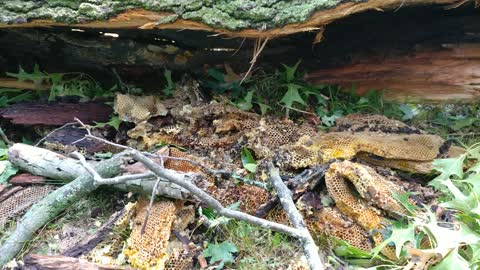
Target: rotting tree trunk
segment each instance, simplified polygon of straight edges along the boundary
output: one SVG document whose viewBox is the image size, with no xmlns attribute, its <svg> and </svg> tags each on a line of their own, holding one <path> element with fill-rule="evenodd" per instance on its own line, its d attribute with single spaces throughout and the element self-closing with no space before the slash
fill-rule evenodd
<svg viewBox="0 0 480 270">
<path fill-rule="evenodd" d="M 463 43 L 461 44 L 445 44 L 439 49 L 430 49 L 418 52 L 408 56 L 390 57 L 382 59 L 375 59 L 333 68 L 313 71 L 306 76 L 307 81 L 313 84 L 337 84 L 349 89 L 353 86 L 357 93 L 361 95 L 370 90 L 384 91 L 386 99 L 402 102 L 432 101 L 436 102 L 455 101 L 471 102 L 480 99 L 480 43 Z"/>
<path fill-rule="evenodd" d="M 186 1 L 118 1 L 111 0 L 101 1 L 54 1 L 44 0 L 42 1 L 3 1 L 0 5 L 0 21 L 3 27 L 20 26 L 20 27 L 35 26 L 71 25 L 84 27 L 103 28 L 181 29 L 202 30 L 221 33 L 232 36 L 253 38 L 262 37 L 267 37 L 271 38 L 300 32 L 317 30 L 322 26 L 334 21 L 352 14 L 369 10 L 376 10 L 393 9 L 406 5 L 445 4 L 455 4 L 459 0 L 370 0 L 366 1 L 352 0 L 347 2 L 340 0 L 322 0 L 262 1 L 258 0 L 242 1 L 198 1 L 194 0 Z"/>
<path fill-rule="evenodd" d="M 145 90 L 157 90 L 162 84 L 164 68 L 189 71 L 204 77 L 206 68 L 221 67 L 227 62 L 240 75 L 248 69 L 252 53 L 253 38 L 271 39 L 255 63 L 265 70 L 279 68 L 281 63 L 291 65 L 303 58 L 301 68 L 311 71 L 308 78 L 312 83 L 339 84 L 349 88 L 353 85 L 361 92 L 371 89 L 386 89 L 386 98 L 397 101 L 474 102 L 479 99 L 477 76 L 478 56 L 463 57 L 451 48 L 440 48 L 444 44 L 459 44 L 474 47 L 480 45 L 480 19 L 473 8 L 474 1 L 442 0 L 396 0 L 342 1 L 338 0 L 302 1 L 185 1 L 181 2 L 136 0 L 132 1 L 56 1 L 4 1 L 0 3 L 0 52 L 0 72 L 15 72 L 20 65 L 28 70 L 37 63 L 48 72 L 82 71 L 92 75 L 104 85 L 112 86 L 113 68 L 122 79 Z M 415 52 L 417 47 L 432 48 L 432 51 Z M 419 10 L 410 15 L 408 10 Z"/>
</svg>

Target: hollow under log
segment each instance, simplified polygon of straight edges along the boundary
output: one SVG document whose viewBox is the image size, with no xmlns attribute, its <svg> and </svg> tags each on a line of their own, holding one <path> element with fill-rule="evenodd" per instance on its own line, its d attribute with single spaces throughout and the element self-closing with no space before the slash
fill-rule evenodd
<svg viewBox="0 0 480 270">
<path fill-rule="evenodd" d="M 109 88 L 115 81 L 114 69 L 124 81 L 146 90 L 157 90 L 164 82 L 163 73 L 165 68 L 172 69 L 176 82 L 185 69 L 199 76 L 205 76 L 207 68 L 229 65 L 240 75 L 247 70 L 252 56 L 253 38 L 271 38 L 255 64 L 267 70 L 280 68 L 282 64 L 292 65 L 302 58 L 301 68 L 309 71 L 307 78 L 313 83 L 340 84 L 350 89 L 353 84 L 361 94 L 369 89 L 385 90 L 386 98 L 398 101 L 475 102 L 479 100 L 478 87 L 478 45 L 480 41 L 480 18 L 471 1 L 438 0 L 390 1 L 274 1 L 268 8 L 260 1 L 232 1 L 227 4 L 215 3 L 193 6 L 168 4 L 171 2 L 151 1 L 140 10 L 133 0 L 128 7 L 118 1 L 104 1 L 97 5 L 90 1 L 69 1 L 38 1 L 25 1 L 21 7 L 15 7 L 13 2 L 0 2 L 0 52 L 0 72 L 17 72 L 19 64 L 28 71 L 37 63 L 47 72 L 65 72 L 80 71 L 90 74 Z M 208 16 L 216 11 L 216 16 Z M 468 50 L 469 55 L 461 55 Z"/>
</svg>

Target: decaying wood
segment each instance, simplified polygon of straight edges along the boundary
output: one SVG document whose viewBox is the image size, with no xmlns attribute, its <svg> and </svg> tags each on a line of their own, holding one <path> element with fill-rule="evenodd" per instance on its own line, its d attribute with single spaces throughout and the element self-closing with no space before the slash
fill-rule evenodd
<svg viewBox="0 0 480 270">
<path fill-rule="evenodd" d="M 24 144 L 16 144 L 9 148 L 9 161 L 16 167 L 22 170 L 38 176 L 61 180 L 70 181 L 82 175 L 88 175 L 88 173 L 84 167 L 76 160 L 54 152 L 41 148 L 34 147 Z"/>
<path fill-rule="evenodd" d="M 15 2 L 9 4 L 8 1 L 0 6 L 0 13 L 4 16 L 0 16 L 0 27 L 27 27 L 50 26 L 64 26 L 69 24 L 75 27 L 102 28 L 113 29 L 119 28 L 162 29 L 185 29 L 209 31 L 231 36 L 253 38 L 272 38 L 302 32 L 316 30 L 329 23 L 353 14 L 369 10 L 377 10 L 394 9 L 408 5 L 443 4 L 453 4 L 457 0 L 375 0 L 346 2 L 337 0 L 313 1 L 276 1 L 270 2 L 252 1 L 216 2 L 185 7 L 176 3 L 162 3 L 162 1 L 150 1 L 147 5 L 141 1 L 130 1 L 124 4 L 120 1 L 109 0 L 96 4 L 91 2 L 81 1 L 62 5 L 58 0 L 53 3 L 49 1 L 25 1 L 21 5 Z"/>
<path fill-rule="evenodd" d="M 480 43 L 463 43 L 461 44 L 443 44 L 441 49 L 424 49 L 409 56 L 395 57 L 390 57 L 383 59 L 372 59 L 339 67 L 314 71 L 307 74 L 306 79 L 313 84 L 337 84 L 349 89 L 353 86 L 357 93 L 363 94 L 370 90 L 377 90 L 384 91 L 385 97 L 391 100 L 402 102 L 434 101 L 438 102 L 447 101 L 456 102 L 454 101 L 472 102 L 480 99 Z"/>
<path fill-rule="evenodd" d="M 26 257 L 24 267 L 21 269 L 32 270 L 54 270 L 61 269 L 84 270 L 106 270 L 129 269 L 129 268 L 114 266 L 110 266 L 91 263 L 86 260 L 64 256 L 47 256 L 43 255 L 33 254 Z"/>
<path fill-rule="evenodd" d="M 9 159 L 13 165 L 22 170 L 38 176 L 42 176 L 47 178 L 71 181 L 82 175 L 91 175 L 86 168 L 82 165 L 80 161 L 51 151 L 46 149 L 31 146 L 23 144 L 16 144 L 9 149 Z M 150 173 L 144 173 L 129 175 L 123 175 L 116 178 L 108 178 L 105 183 L 93 184 L 96 186 L 104 184 L 112 185 L 121 190 L 126 190 L 143 194 L 151 194 L 155 181 L 155 177 Z M 190 196 L 188 192 L 178 186 L 167 181 L 160 181 L 157 194 L 177 199 L 186 199 Z M 121 172 L 129 172 L 129 165 L 125 166 L 122 163 Z"/>
<path fill-rule="evenodd" d="M 44 137 L 37 145 L 42 142 L 59 145 L 65 146 L 67 147 L 72 146 L 72 148 L 83 149 L 89 153 L 114 152 L 114 149 L 101 142 L 90 140 L 82 140 L 86 134 L 86 130 L 73 126 L 77 123 L 67 123 L 64 127 L 56 129 L 49 134 Z"/>
<path fill-rule="evenodd" d="M 279 173 L 279 169 L 272 166 L 271 164 L 270 169 L 270 180 L 274 187 L 277 192 L 277 195 L 283 208 L 294 227 L 304 232 L 305 237 L 300 239 L 302 243 L 306 258 L 311 270 L 312 269 L 320 270 L 324 269 L 324 264 L 319 254 L 319 248 L 315 243 L 304 221 L 302 215 L 298 211 L 293 200 L 291 192 L 281 179 Z"/>
<path fill-rule="evenodd" d="M 90 252 L 94 248 L 102 241 L 104 240 L 107 235 L 111 232 L 115 224 L 122 216 L 125 212 L 125 208 L 121 210 L 116 212 L 111 216 L 107 222 L 102 225 L 94 234 L 89 236 L 85 239 L 66 250 L 62 254 L 63 256 L 74 257 L 78 257 L 86 254 Z"/>
<path fill-rule="evenodd" d="M 78 174 L 75 180 L 63 186 L 52 192 L 28 210 L 26 214 L 18 221 L 15 229 L 0 247 L 0 267 L 4 266 L 7 262 L 14 258 L 22 248 L 26 242 L 30 241 L 34 235 L 36 231 L 55 218 L 70 205 L 95 189 L 96 187 L 93 183 L 93 177 L 80 166 L 76 164 L 70 170 L 78 172 L 83 169 L 83 173 Z M 67 175 L 67 171 L 60 174 L 56 172 L 58 168 L 65 168 L 65 164 L 58 164 L 59 159 L 63 162 L 72 163 L 51 153 L 44 153 L 48 150 L 39 149 L 43 154 L 34 154 L 37 148 L 20 144 L 11 146 L 8 157 L 12 164 L 15 164 L 39 166 L 30 160 L 17 162 L 19 158 L 28 157 L 30 153 L 36 158 L 46 158 L 53 157 L 49 161 L 45 162 L 53 172 L 48 174 L 59 175 Z M 95 167 L 98 173 L 106 177 L 110 177 L 116 175 L 121 171 L 120 168 L 124 161 L 124 154 L 118 154 L 110 159 L 98 163 Z M 38 168 L 34 171 L 45 172 L 45 168 L 39 169 Z M 52 163 L 53 160 L 57 161 L 57 165 Z"/>
<path fill-rule="evenodd" d="M 22 173 L 16 175 L 9 179 L 9 184 L 13 185 L 24 186 L 30 185 L 33 184 L 38 184 L 45 183 L 46 178 L 41 176 L 35 175 L 28 173 Z"/>
<path fill-rule="evenodd" d="M 83 120 L 85 123 L 92 124 L 95 122 L 107 122 L 109 119 L 112 112 L 112 107 L 99 103 L 20 103 L 12 105 L 0 110 L 0 117 L 10 120 L 13 124 L 34 125 L 55 125 L 60 126 L 70 122 L 76 117 Z"/>
<path fill-rule="evenodd" d="M 23 189 L 24 189 L 24 187 L 18 186 L 11 186 L 1 190 L 0 191 L 0 203 L 1 203 L 17 192 Z"/>
<path fill-rule="evenodd" d="M 1 78 L 0 76 L 0 88 L 12 88 L 16 89 L 37 90 L 46 90 L 50 88 L 50 86 L 46 85 L 36 85 L 34 82 L 30 81 L 20 81 L 16 79 L 10 78 Z"/>
</svg>

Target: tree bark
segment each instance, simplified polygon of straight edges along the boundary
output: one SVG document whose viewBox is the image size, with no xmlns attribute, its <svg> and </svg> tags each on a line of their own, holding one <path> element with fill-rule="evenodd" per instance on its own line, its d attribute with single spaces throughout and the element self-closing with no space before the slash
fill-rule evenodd
<svg viewBox="0 0 480 270">
<path fill-rule="evenodd" d="M 300 32 L 317 30 L 324 25 L 352 14 L 368 10 L 394 9 L 407 5 L 443 4 L 453 4 L 457 0 L 370 0 L 366 1 L 352 0 L 347 2 L 339 0 L 307 1 L 298 0 L 288 1 L 254 1 L 185 1 L 181 2 L 169 1 L 119 1 L 109 0 L 98 2 L 84 0 L 84 1 L 32 1 L 4 1 L 0 3 L 0 22 L 3 27 L 20 26 L 18 27 L 65 25 L 99 28 L 138 28 L 149 29 L 153 28 L 170 29 L 186 29 L 211 31 L 233 36 L 255 38 L 276 37 Z"/>
</svg>

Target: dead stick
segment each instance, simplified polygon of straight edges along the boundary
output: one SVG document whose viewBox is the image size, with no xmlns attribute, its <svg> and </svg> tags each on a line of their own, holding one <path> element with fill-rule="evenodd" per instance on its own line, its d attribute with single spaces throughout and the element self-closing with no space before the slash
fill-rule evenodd
<svg viewBox="0 0 480 270">
<path fill-rule="evenodd" d="M 75 180 L 67 184 L 52 192 L 31 208 L 19 221 L 15 229 L 9 236 L 5 242 L 0 247 L 0 269 L 9 261 L 14 258 L 23 247 L 27 243 L 32 239 L 36 231 L 55 218 L 61 213 L 70 205 L 95 189 L 93 176 L 88 173 L 82 173 Z M 120 166 L 123 162 L 124 154 L 120 153 L 109 159 L 101 162 L 95 166 L 96 171 L 105 177 L 109 177 L 117 174 L 121 171 Z M 9 151 L 9 161 L 12 157 L 12 151 Z M 11 148 L 15 149 L 15 145 Z"/>
<path fill-rule="evenodd" d="M 306 226 L 302 216 L 298 211 L 292 199 L 291 192 L 283 182 L 281 178 L 280 179 L 279 169 L 272 166 L 271 164 L 270 169 L 270 179 L 273 185 L 277 192 L 280 201 L 291 222 L 295 228 L 300 230 L 304 232 L 305 237 L 300 239 L 302 242 L 307 261 L 311 270 L 324 270 L 324 265 L 319 254 L 319 249 L 316 245 Z"/>
<path fill-rule="evenodd" d="M 158 176 L 171 182 L 187 190 L 214 209 L 219 214 L 226 217 L 242 220 L 255 225 L 283 233 L 296 238 L 306 238 L 305 231 L 294 228 L 281 224 L 258 218 L 254 216 L 238 211 L 226 208 L 221 205 L 221 203 L 192 183 L 192 181 L 187 179 L 190 175 L 182 175 L 172 170 L 163 168 L 152 160 L 147 157 L 140 152 L 135 150 L 136 151 L 131 151 L 131 155 L 138 161 L 145 165 L 150 170 Z"/>
</svg>

